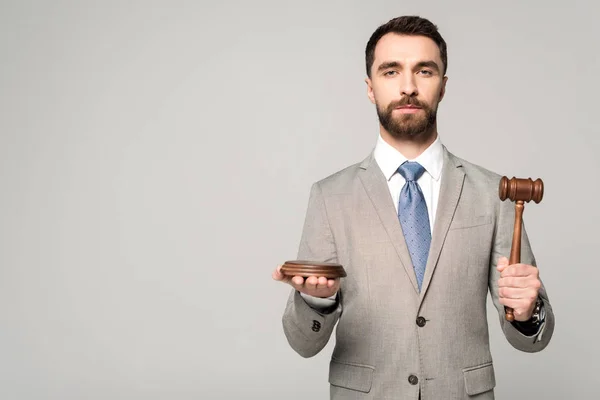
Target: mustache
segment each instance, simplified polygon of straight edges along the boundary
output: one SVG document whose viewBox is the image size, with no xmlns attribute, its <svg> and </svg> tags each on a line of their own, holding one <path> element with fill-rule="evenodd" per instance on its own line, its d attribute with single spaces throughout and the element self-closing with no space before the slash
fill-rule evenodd
<svg viewBox="0 0 600 400">
<path fill-rule="evenodd" d="M 413 97 L 405 97 L 401 99 L 400 100 L 391 102 L 388 106 L 388 110 L 390 110 L 394 109 L 398 107 L 406 106 L 410 105 L 421 108 L 426 109 L 428 108 L 426 104 L 421 102 L 417 99 Z"/>
</svg>

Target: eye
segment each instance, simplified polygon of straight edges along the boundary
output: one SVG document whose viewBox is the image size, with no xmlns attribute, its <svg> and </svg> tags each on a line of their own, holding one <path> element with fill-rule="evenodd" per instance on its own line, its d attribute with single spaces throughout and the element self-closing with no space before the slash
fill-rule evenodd
<svg viewBox="0 0 600 400">
<path fill-rule="evenodd" d="M 385 71 L 384 76 L 392 76 L 398 73 L 396 72 L 398 71 L 391 70 L 386 72 Z"/>
<path fill-rule="evenodd" d="M 427 76 L 432 76 L 433 74 L 433 72 L 432 71 L 427 69 L 422 69 L 424 70 L 420 70 L 419 73 Z"/>
</svg>

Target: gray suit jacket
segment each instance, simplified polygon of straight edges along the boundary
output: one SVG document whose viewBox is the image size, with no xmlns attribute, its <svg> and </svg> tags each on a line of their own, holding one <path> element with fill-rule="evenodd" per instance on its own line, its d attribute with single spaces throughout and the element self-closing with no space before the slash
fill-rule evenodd
<svg viewBox="0 0 600 400">
<path fill-rule="evenodd" d="M 319 312 L 309 306 L 296 290 L 292 290 L 283 317 L 284 332 L 291 347 L 304 358 L 314 356 L 326 345 L 337 323 L 335 347 L 330 361 L 329 378 L 331 399 L 417 399 L 420 391 L 422 400 L 457 399 L 494 399 L 493 389 L 496 383 L 489 343 L 486 302 L 489 288 L 505 336 L 512 346 L 525 352 L 537 352 L 546 347 L 554 331 L 554 315 L 544 287 L 539 292 L 545 303 L 546 319 L 542 337 L 528 337 L 519 332 L 504 318 L 504 307 L 498 302 L 497 261 L 500 256 L 509 257 L 514 225 L 514 203 L 500 200 L 498 194 L 500 176 L 454 156 L 444 147 L 443 176 L 429 256 L 422 288 L 419 292 L 410 257 L 385 178 L 371 153 L 362 163 L 353 165 L 313 184 L 298 255 L 299 259 L 341 263 L 349 275 L 342 279 L 337 304 L 331 312 Z M 523 229 L 521 262 L 536 265 L 526 233 Z"/>
</svg>

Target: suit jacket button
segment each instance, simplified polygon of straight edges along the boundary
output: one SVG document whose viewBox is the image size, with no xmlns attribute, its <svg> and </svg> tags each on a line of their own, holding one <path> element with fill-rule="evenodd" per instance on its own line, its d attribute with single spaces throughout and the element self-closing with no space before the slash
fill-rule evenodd
<svg viewBox="0 0 600 400">
<path fill-rule="evenodd" d="M 426 324 L 426 319 L 423 317 L 421 316 L 417 318 L 416 322 L 419 327 L 424 327 Z"/>
<path fill-rule="evenodd" d="M 313 320 L 313 325 L 311 329 L 315 332 L 319 332 L 321 327 L 321 325 L 319 321 L 315 320 Z"/>
<path fill-rule="evenodd" d="M 418 384 L 418 380 L 417 376 L 413 375 L 410 375 L 408 379 L 409 383 L 412 385 L 416 385 Z"/>
</svg>

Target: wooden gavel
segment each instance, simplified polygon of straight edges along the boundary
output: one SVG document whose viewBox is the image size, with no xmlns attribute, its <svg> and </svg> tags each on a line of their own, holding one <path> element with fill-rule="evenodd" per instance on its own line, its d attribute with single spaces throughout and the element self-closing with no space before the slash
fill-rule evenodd
<svg viewBox="0 0 600 400">
<path fill-rule="evenodd" d="M 525 179 L 516 178 L 508 179 L 505 175 L 501 179 L 499 187 L 499 195 L 501 200 L 509 199 L 516 202 L 514 230 L 511 250 L 510 254 L 509 265 L 520 263 L 521 249 L 522 215 L 524 210 L 524 202 L 528 202 L 532 200 L 536 203 L 541 202 L 543 195 L 543 183 L 541 179 L 533 181 L 529 178 Z M 509 307 L 505 307 L 506 319 L 509 321 L 514 321 L 513 309 Z"/>
</svg>

